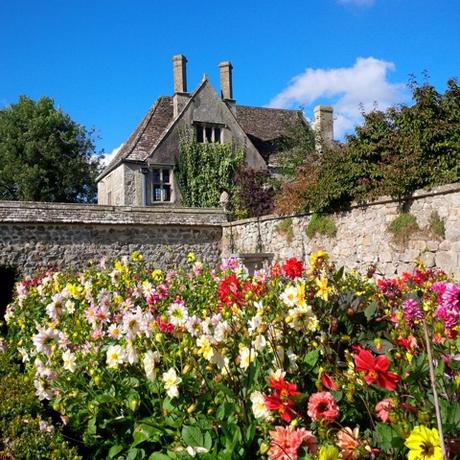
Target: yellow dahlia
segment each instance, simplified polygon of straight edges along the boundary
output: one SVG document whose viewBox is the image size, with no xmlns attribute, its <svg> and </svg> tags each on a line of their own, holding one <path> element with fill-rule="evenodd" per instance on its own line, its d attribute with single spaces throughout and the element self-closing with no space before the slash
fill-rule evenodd
<svg viewBox="0 0 460 460">
<path fill-rule="evenodd" d="M 415 426 L 409 436 L 406 440 L 405 444 L 409 449 L 408 460 L 443 460 L 438 431 L 434 428 L 430 429 L 422 425 L 423 426 Z"/>
</svg>

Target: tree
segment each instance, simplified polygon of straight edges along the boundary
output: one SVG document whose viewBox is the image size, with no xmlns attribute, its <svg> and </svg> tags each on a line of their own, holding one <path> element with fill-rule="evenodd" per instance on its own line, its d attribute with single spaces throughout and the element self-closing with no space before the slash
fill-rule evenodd
<svg viewBox="0 0 460 460">
<path fill-rule="evenodd" d="M 0 110 L 0 200 L 21 200 L 63 202 L 94 202 L 96 198 L 96 178 L 100 171 L 100 159 L 95 156 L 95 147 L 92 137 L 92 132 L 88 131 L 81 125 L 73 121 L 70 116 L 55 108 L 53 98 L 43 97 L 36 101 L 21 95 L 18 102 Z"/>
<path fill-rule="evenodd" d="M 385 194 L 400 199 L 408 198 L 417 189 L 460 181 L 460 88 L 454 78 L 447 82 L 447 89 L 442 95 L 428 82 L 420 85 L 413 79 L 409 83 L 414 103 L 409 106 L 396 106 L 383 111 L 375 110 L 363 115 L 363 124 L 355 129 L 355 133 L 348 136 L 344 144 L 326 152 L 309 154 L 308 161 L 297 169 L 294 180 L 283 185 L 277 198 L 277 211 L 284 214 L 313 211 L 327 212 L 345 208 L 353 200 L 360 202 L 370 201 Z"/>
</svg>

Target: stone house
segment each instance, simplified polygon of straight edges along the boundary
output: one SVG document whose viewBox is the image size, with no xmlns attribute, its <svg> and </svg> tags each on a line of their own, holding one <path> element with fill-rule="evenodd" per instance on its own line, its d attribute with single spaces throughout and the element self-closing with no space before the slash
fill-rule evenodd
<svg viewBox="0 0 460 460">
<path fill-rule="evenodd" d="M 237 104 L 233 96 L 232 71 L 232 64 L 228 61 L 220 63 L 220 96 L 205 76 L 193 92 L 188 92 L 186 70 L 187 59 L 182 55 L 175 55 L 173 59 L 174 96 L 160 96 L 114 158 L 98 177 L 98 204 L 124 206 L 180 205 L 180 192 L 175 175 L 179 157 L 179 145 L 181 133 L 185 130 L 192 133 L 197 143 L 227 143 L 231 142 L 244 148 L 246 165 L 257 170 L 268 170 L 279 148 L 279 141 L 289 136 L 292 127 L 299 123 L 308 124 L 301 110 L 290 110 L 256 107 Z M 332 139 L 332 110 L 328 107 L 315 108 L 315 121 L 327 131 L 323 135 L 324 139 Z"/>
</svg>

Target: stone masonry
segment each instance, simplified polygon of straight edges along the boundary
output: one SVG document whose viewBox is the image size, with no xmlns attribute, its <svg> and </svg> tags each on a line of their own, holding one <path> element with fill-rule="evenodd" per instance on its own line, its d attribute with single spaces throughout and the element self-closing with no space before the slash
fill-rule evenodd
<svg viewBox="0 0 460 460">
<path fill-rule="evenodd" d="M 308 215 L 286 217 L 268 216 L 258 219 L 249 219 L 228 223 L 225 213 L 218 209 L 193 209 L 162 207 L 135 207 L 23 202 L 0 202 L 0 266 L 14 265 L 24 274 L 30 274 L 38 267 L 79 268 L 91 261 L 99 262 L 103 257 L 120 257 L 139 250 L 147 260 L 162 268 L 172 268 L 185 263 L 187 253 L 194 252 L 203 262 L 216 266 L 221 258 L 231 255 L 249 254 L 247 260 L 261 252 L 273 254 L 274 260 L 282 260 L 294 256 L 305 259 L 312 253 L 321 249 L 326 250 L 337 264 L 362 270 L 374 263 L 379 273 L 390 276 L 412 268 L 415 259 L 421 259 L 429 266 L 436 266 L 460 278 L 460 184 L 454 184 L 427 191 L 418 191 L 404 206 L 404 210 L 414 215 L 420 228 L 405 245 L 395 244 L 387 230 L 388 225 L 401 211 L 401 203 L 389 198 L 362 205 L 353 205 L 350 210 L 332 215 L 338 232 L 334 239 L 318 235 L 310 240 L 304 232 L 312 216 Z M 429 228 L 430 215 L 436 211 L 445 224 L 445 238 L 437 237 Z M 287 219 L 292 219 L 292 233 L 284 231 L 281 224 Z"/>
<path fill-rule="evenodd" d="M 353 205 L 350 210 L 332 215 L 337 228 L 336 238 L 328 238 L 318 235 L 310 240 L 304 232 L 312 215 L 294 216 L 283 218 L 268 216 L 258 219 L 248 219 L 225 224 L 223 235 L 223 255 L 261 252 L 273 254 L 274 260 L 283 260 L 290 257 L 306 258 L 312 253 L 321 249 L 326 250 L 337 265 L 364 270 L 369 264 L 375 264 L 379 273 L 390 276 L 413 268 L 415 259 L 422 259 L 429 267 L 436 266 L 460 279 L 460 184 L 454 184 L 427 191 L 418 191 L 404 206 L 404 210 L 416 216 L 420 230 L 413 235 L 406 245 L 395 244 L 387 230 L 387 225 L 401 212 L 401 204 L 390 198 L 382 198 L 377 201 L 364 205 Z M 436 211 L 445 224 L 445 238 L 437 237 L 429 228 L 430 215 Z M 287 218 L 292 219 L 292 232 L 290 237 L 280 224 Z"/>
<path fill-rule="evenodd" d="M 90 205 L 19 202 L 0 202 L 0 265 L 14 265 L 24 275 L 33 273 L 38 267 L 77 268 L 87 265 L 91 261 L 99 262 L 103 257 L 120 257 L 131 254 L 134 250 L 139 250 L 147 260 L 154 261 L 156 266 L 163 268 L 172 268 L 184 264 L 188 253 L 193 252 L 206 263 L 216 265 L 220 260 L 220 244 L 222 233 L 222 225 L 227 218 L 221 210 L 196 210 L 162 207 L 149 208 L 119 207 Z"/>
</svg>

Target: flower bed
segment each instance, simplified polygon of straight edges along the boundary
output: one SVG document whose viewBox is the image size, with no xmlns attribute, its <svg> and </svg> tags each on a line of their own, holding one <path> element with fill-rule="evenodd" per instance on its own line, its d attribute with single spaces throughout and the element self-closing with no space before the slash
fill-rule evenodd
<svg viewBox="0 0 460 460">
<path fill-rule="evenodd" d="M 460 341 L 457 337 L 460 314 L 460 284 L 455 284 L 442 272 L 418 267 L 413 274 L 404 274 L 401 278 L 375 280 L 372 268 L 364 275 L 335 268 L 324 252 L 312 255 L 309 268 L 295 258 L 249 276 L 237 258 L 225 261 L 217 273 L 190 258 L 190 271 L 165 273 L 144 263 L 138 252 L 131 257 L 79 273 L 50 273 L 18 283 L 16 299 L 8 308 L 6 318 L 9 327 L 7 346 L 16 347 L 29 372 L 39 398 L 49 402 L 75 436 L 83 441 L 93 458 L 174 459 L 197 457 L 205 459 L 267 458 L 280 460 L 385 458 L 442 459 L 443 443 L 453 459 L 460 436 Z"/>
</svg>

